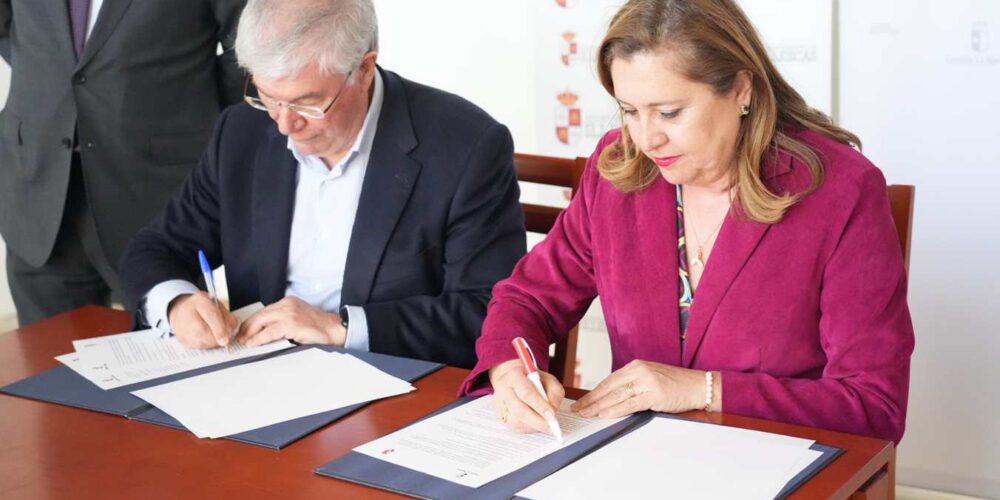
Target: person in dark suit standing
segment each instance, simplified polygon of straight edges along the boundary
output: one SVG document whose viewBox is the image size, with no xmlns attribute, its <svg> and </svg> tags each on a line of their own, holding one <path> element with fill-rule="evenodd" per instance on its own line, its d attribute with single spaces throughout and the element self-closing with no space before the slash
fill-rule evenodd
<svg viewBox="0 0 1000 500">
<path fill-rule="evenodd" d="M 153 217 L 192 169 L 209 138 L 211 127 L 223 107 L 240 100 L 243 77 L 230 50 L 243 0 L 0 0 L 0 55 L 12 67 L 9 99 L 0 116 L 0 233 L 6 243 L 8 280 L 21 325 L 87 304 L 106 304 L 121 292 L 115 266 L 131 236 Z"/>
<path fill-rule="evenodd" d="M 213 347 L 235 341 L 252 345 L 286 338 L 302 343 L 325 343 L 469 367 L 475 363 L 474 348 L 494 283 L 508 276 L 526 248 L 510 131 L 479 108 L 457 96 L 409 81 L 378 66 L 377 20 L 371 0 L 250 0 L 241 16 L 235 45 L 238 61 L 252 76 L 246 85 L 245 103 L 229 108 L 220 117 L 202 160 L 157 219 L 134 237 L 120 264 L 128 307 L 136 311 L 141 322 L 174 334 L 189 347 Z M 262 301 L 267 306 L 236 329 L 236 319 L 196 287 L 199 249 L 203 249 L 212 265 L 224 264 L 232 307 Z"/>
</svg>

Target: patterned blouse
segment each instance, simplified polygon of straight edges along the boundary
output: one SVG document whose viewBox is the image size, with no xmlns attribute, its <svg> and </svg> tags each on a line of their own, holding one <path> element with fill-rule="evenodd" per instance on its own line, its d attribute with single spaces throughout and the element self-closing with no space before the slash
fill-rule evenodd
<svg viewBox="0 0 1000 500">
<path fill-rule="evenodd" d="M 686 330 L 688 323 L 690 308 L 693 301 L 693 292 L 688 272 L 688 265 L 686 241 L 684 227 L 684 217 L 681 185 L 676 185 L 677 205 L 677 216 L 678 252 L 679 274 L 679 309 L 681 340 L 681 348 L 683 353 Z"/>
</svg>

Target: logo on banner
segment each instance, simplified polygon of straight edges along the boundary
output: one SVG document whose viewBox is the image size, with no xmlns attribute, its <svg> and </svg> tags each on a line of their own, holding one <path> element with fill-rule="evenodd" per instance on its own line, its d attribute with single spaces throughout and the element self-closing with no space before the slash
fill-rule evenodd
<svg viewBox="0 0 1000 500">
<path fill-rule="evenodd" d="M 974 52 L 985 53 L 989 50 L 989 36 L 988 25 L 984 22 L 974 23 L 971 32 L 971 38 L 970 36 L 971 47 Z"/>
<path fill-rule="evenodd" d="M 1000 58 L 991 49 L 989 24 L 985 22 L 976 22 L 971 25 L 966 38 L 961 45 L 968 48 L 962 49 L 956 48 L 954 52 L 946 56 L 946 61 L 951 64 L 964 65 L 996 65 L 1000 64 Z"/>
<path fill-rule="evenodd" d="M 582 133 L 582 113 L 577 104 L 579 96 L 571 91 L 567 90 L 557 95 L 559 105 L 556 109 L 555 114 L 555 122 L 556 136 L 561 143 L 567 145 L 575 145 L 579 140 Z"/>
<path fill-rule="evenodd" d="M 562 43 L 561 60 L 565 66 L 570 66 L 571 61 L 574 59 L 578 52 L 578 44 L 576 41 L 576 34 L 571 31 L 567 31 L 562 34 L 563 44 Z"/>
<path fill-rule="evenodd" d="M 772 59 L 778 63 L 816 63 L 818 56 L 818 49 L 815 45 L 797 44 L 782 44 L 778 45 L 768 45 L 768 51 Z"/>
</svg>

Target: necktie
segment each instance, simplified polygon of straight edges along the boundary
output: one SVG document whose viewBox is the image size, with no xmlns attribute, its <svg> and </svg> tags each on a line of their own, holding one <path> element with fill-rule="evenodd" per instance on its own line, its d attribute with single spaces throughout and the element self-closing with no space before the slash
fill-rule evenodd
<svg viewBox="0 0 1000 500">
<path fill-rule="evenodd" d="M 67 0 L 70 16 L 72 36 L 75 53 L 78 59 L 82 54 L 85 42 L 90 4 L 90 0 Z"/>
</svg>

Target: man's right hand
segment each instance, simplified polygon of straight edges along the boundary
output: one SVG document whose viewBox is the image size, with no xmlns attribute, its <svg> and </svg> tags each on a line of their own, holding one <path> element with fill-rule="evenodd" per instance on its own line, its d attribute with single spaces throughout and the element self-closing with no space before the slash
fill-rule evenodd
<svg viewBox="0 0 1000 500">
<path fill-rule="evenodd" d="M 205 291 L 200 291 L 196 293 L 181 295 L 171 301 L 167 309 L 168 321 L 175 335 L 182 344 L 191 348 L 210 348 L 229 345 L 232 334 L 239 327 L 239 320 L 223 306 L 216 304 Z"/>
</svg>

